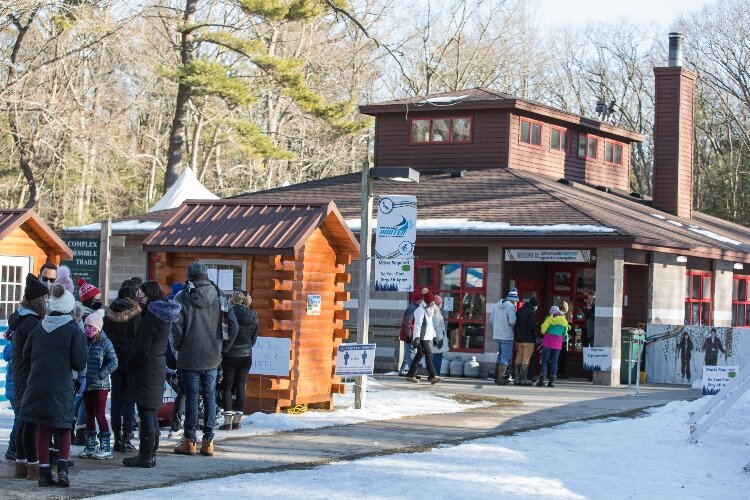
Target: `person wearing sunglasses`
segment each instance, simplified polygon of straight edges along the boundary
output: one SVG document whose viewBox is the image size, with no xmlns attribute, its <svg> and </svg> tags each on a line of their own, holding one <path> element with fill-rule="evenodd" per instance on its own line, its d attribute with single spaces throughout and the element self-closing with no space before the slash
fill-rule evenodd
<svg viewBox="0 0 750 500">
<path fill-rule="evenodd" d="M 41 267 L 39 276 L 39 280 L 45 284 L 49 289 L 57 278 L 57 271 L 58 267 L 55 263 L 47 262 Z"/>
</svg>

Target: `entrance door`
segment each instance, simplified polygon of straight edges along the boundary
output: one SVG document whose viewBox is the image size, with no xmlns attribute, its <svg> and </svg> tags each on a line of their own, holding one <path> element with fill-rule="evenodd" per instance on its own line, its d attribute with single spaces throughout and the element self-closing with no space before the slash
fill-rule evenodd
<svg viewBox="0 0 750 500">
<path fill-rule="evenodd" d="M 625 265 L 624 280 L 623 314 L 622 321 L 622 327 L 636 327 L 641 323 L 645 324 L 648 319 L 648 280 L 649 270 L 648 266 L 640 265 Z"/>
<path fill-rule="evenodd" d="M 3 331 L 7 325 L 8 318 L 17 307 L 21 300 L 25 283 L 25 278 L 31 266 L 30 257 L 0 256 L 0 327 Z"/>
</svg>

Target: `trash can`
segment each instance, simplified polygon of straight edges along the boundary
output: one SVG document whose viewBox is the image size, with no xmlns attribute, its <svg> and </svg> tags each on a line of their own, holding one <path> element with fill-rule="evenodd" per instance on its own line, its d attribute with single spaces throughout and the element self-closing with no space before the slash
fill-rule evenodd
<svg viewBox="0 0 750 500">
<path fill-rule="evenodd" d="M 634 385 L 639 375 L 637 369 L 637 363 L 638 347 L 637 343 L 631 343 L 631 339 L 633 335 L 643 335 L 646 333 L 641 329 L 629 327 L 621 329 L 621 354 L 620 377 L 620 384 L 628 384 L 628 370 L 629 368 L 631 376 L 630 380 Z M 632 356 L 629 354 L 632 348 Z M 630 359 L 632 359 L 632 363 L 629 363 Z"/>
</svg>

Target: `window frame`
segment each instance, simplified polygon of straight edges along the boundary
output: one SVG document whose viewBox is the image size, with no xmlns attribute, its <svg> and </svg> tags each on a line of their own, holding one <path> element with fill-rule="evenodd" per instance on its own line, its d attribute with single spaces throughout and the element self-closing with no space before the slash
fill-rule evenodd
<svg viewBox="0 0 750 500">
<path fill-rule="evenodd" d="M 590 134 L 583 133 L 579 133 L 579 138 L 576 152 L 578 157 L 587 161 L 594 160 L 598 160 L 598 145 L 601 138 L 597 136 Z M 593 156 L 588 156 L 589 148 L 589 141 L 591 140 L 596 141 L 596 155 L 592 157 Z M 581 138 L 585 138 L 586 143 L 585 152 L 583 156 L 580 153 L 580 142 Z"/>
<path fill-rule="evenodd" d="M 570 131 L 566 128 L 550 125 L 550 129 L 549 150 L 553 152 L 565 154 L 569 154 L 571 135 Z M 556 149 L 552 147 L 552 132 L 555 130 L 559 131 L 561 135 L 560 148 Z M 565 141 L 562 140 L 563 136 L 565 136 Z"/>
<path fill-rule="evenodd" d="M 748 293 L 748 286 L 750 286 L 750 275 L 734 275 L 733 278 L 732 311 L 731 326 L 736 327 L 743 327 L 750 326 L 750 321 L 748 321 L 748 308 L 750 308 L 750 293 Z M 739 289 L 739 282 L 741 281 L 745 282 L 745 300 L 740 300 L 734 296 L 735 282 L 738 282 L 737 289 Z M 743 310 L 743 314 L 739 316 L 739 310 L 742 306 Z"/>
<path fill-rule="evenodd" d="M 705 324 L 698 323 L 699 326 L 713 326 L 713 300 L 714 284 L 713 275 L 711 272 L 695 270 L 686 270 L 686 276 L 687 284 L 685 292 L 686 293 L 685 302 L 686 309 L 690 306 L 691 313 L 689 317 L 685 313 L 685 325 L 695 325 L 692 322 L 692 305 L 699 304 L 700 309 L 698 317 L 701 318 L 704 307 L 708 307 L 707 317 L 709 322 Z M 697 276 L 700 277 L 700 298 L 693 298 L 692 278 Z M 703 290 L 704 280 L 707 276 L 710 280 L 710 288 L 707 299 L 703 297 Z"/>
<path fill-rule="evenodd" d="M 212 268 L 212 266 L 218 266 L 222 265 L 229 266 L 241 266 L 241 289 L 246 289 L 247 281 L 247 260 L 229 259 L 205 259 L 201 258 L 198 262 L 205 265 L 208 268 Z M 222 289 L 222 292 L 227 292 L 231 293 L 234 289 L 234 284 L 232 290 L 226 290 Z M 218 278 L 216 284 L 218 287 Z"/>
<path fill-rule="evenodd" d="M 543 145 L 544 123 L 540 121 L 524 117 L 519 117 L 519 134 L 518 141 L 519 145 L 523 145 L 528 147 L 532 147 L 538 149 L 542 149 Z M 531 142 L 524 142 L 522 139 L 522 135 L 521 130 L 523 122 L 529 123 L 529 140 L 531 141 L 533 135 L 532 128 L 534 124 L 539 125 L 540 129 L 539 138 L 539 144 L 535 144 Z"/>
<path fill-rule="evenodd" d="M 471 144 L 473 141 L 473 134 L 474 128 L 472 115 L 463 115 L 459 116 L 447 116 L 421 117 L 409 118 L 408 123 L 408 145 L 427 145 L 456 144 Z M 432 141 L 433 120 L 449 120 L 449 135 L 450 139 L 445 141 Z M 469 121 L 469 140 L 453 140 L 453 120 L 466 119 Z M 428 137 L 428 141 L 415 141 L 413 135 L 413 121 L 429 121 Z"/>
<path fill-rule="evenodd" d="M 604 143 L 604 160 L 605 164 L 615 166 L 624 166 L 624 156 L 625 144 L 617 141 L 605 140 Z M 613 145 L 613 160 L 609 162 L 606 158 L 606 148 L 608 144 Z M 620 163 L 614 162 L 615 154 L 615 147 L 620 147 L 621 151 L 620 152 Z"/>
</svg>

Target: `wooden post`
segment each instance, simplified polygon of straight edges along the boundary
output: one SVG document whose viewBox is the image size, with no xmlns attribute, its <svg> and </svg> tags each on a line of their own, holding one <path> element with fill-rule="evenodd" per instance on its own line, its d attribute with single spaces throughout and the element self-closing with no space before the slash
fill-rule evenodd
<svg viewBox="0 0 750 500">
<path fill-rule="evenodd" d="M 109 304 L 110 274 L 111 237 L 111 228 L 112 222 L 110 217 L 108 220 L 103 222 L 101 226 L 100 237 L 99 282 L 99 287 L 102 296 L 101 299 L 103 304 Z"/>
</svg>

